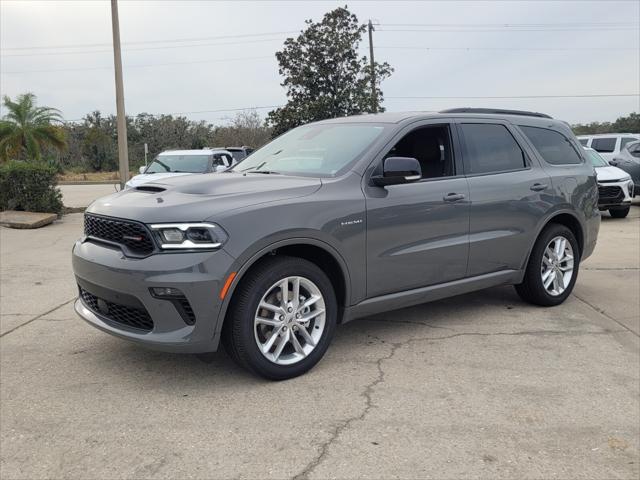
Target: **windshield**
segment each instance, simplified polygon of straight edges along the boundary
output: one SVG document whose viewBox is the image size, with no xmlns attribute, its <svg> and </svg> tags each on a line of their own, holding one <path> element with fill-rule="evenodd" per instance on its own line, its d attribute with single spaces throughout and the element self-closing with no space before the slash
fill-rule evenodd
<svg viewBox="0 0 640 480">
<path fill-rule="evenodd" d="M 174 172 L 187 173 L 203 173 L 208 171 L 209 155 L 160 155 L 153 160 L 153 161 L 145 171 L 145 174 Z"/>
<path fill-rule="evenodd" d="M 299 127 L 288 132 L 253 153 L 232 169 L 237 172 L 261 171 L 317 176 L 333 176 L 347 166 L 366 150 L 381 133 L 385 127 L 371 124 L 318 124 Z"/>
<path fill-rule="evenodd" d="M 607 161 L 597 152 L 594 150 L 586 150 L 586 152 L 591 162 L 594 167 L 604 167 L 609 165 Z"/>
<path fill-rule="evenodd" d="M 245 158 L 246 156 L 243 150 L 229 150 L 229 151 L 233 157 L 236 163 L 239 162 Z"/>
</svg>

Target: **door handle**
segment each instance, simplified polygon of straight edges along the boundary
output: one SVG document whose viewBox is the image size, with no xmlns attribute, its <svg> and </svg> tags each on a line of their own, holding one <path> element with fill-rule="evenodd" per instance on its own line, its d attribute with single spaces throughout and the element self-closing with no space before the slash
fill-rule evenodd
<svg viewBox="0 0 640 480">
<path fill-rule="evenodd" d="M 443 197 L 444 202 L 453 202 L 461 200 L 465 198 L 465 195 L 463 194 L 450 193 Z"/>
<path fill-rule="evenodd" d="M 530 188 L 530 190 L 535 191 L 542 191 L 547 189 L 549 185 L 545 184 L 535 183 Z"/>
</svg>

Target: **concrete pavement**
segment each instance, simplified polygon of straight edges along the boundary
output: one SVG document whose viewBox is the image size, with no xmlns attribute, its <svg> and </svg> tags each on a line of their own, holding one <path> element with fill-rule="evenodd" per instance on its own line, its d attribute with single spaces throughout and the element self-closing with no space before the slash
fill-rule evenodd
<svg viewBox="0 0 640 480">
<path fill-rule="evenodd" d="M 119 190 L 119 184 L 66 184 L 64 185 L 60 185 L 59 188 L 63 196 L 63 204 L 67 207 L 78 208 L 82 208 L 86 207 L 96 199 L 113 193 Z"/>
<path fill-rule="evenodd" d="M 595 255 L 582 265 L 574 295 L 560 307 L 544 309 L 522 303 L 511 288 L 498 288 L 362 319 L 340 327 L 325 359 L 305 376 L 285 382 L 265 382 L 238 369 L 223 352 L 202 356 L 180 356 L 148 351 L 98 332 L 74 316 L 71 303 L 76 293 L 70 269 L 70 246 L 81 231 L 81 215 L 69 215 L 45 229 L 26 232 L 0 228 L 2 315 L 0 325 L 0 478 L 481 478 L 639 478 L 640 467 L 640 206 L 634 206 L 628 219 L 604 218 Z"/>
</svg>

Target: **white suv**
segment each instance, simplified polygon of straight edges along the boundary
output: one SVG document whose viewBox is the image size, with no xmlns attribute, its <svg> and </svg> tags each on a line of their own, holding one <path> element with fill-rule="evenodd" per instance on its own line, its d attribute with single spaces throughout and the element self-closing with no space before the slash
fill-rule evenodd
<svg viewBox="0 0 640 480">
<path fill-rule="evenodd" d="M 132 188 L 148 182 L 159 180 L 163 178 L 202 173 L 209 173 L 223 171 L 230 167 L 235 163 L 232 155 L 229 151 L 222 149 L 210 149 L 207 148 L 199 150 L 169 150 L 161 153 L 147 166 L 140 167 L 140 174 L 133 177 L 125 184 L 125 188 Z"/>
<path fill-rule="evenodd" d="M 640 134 L 624 133 L 612 133 L 610 134 L 582 135 L 577 137 L 581 144 L 585 147 L 589 147 L 597 151 L 605 160 L 609 161 L 613 159 L 624 147 L 628 143 L 640 140 Z"/>
</svg>

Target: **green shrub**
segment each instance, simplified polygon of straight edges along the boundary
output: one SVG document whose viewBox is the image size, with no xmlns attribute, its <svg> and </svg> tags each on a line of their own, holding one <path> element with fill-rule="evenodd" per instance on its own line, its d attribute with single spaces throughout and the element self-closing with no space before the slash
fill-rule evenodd
<svg viewBox="0 0 640 480">
<path fill-rule="evenodd" d="M 0 210 L 16 210 L 38 212 L 47 212 L 60 214 L 63 208 L 62 195 L 56 185 L 56 169 L 46 164 L 40 163 L 31 163 L 19 161 L 11 161 L 0 166 Z"/>
</svg>

